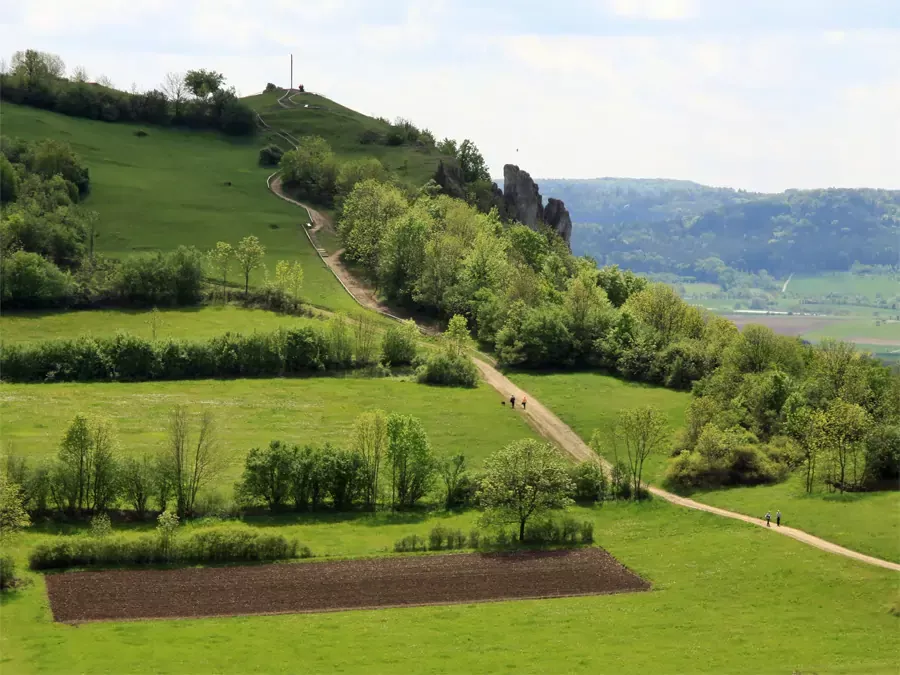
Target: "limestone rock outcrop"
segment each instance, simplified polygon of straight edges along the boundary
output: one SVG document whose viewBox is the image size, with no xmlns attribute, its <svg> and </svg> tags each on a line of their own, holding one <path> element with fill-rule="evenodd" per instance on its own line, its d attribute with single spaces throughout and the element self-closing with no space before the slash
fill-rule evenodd
<svg viewBox="0 0 900 675">
<path fill-rule="evenodd" d="M 572 224 L 570 214 L 561 200 L 550 198 L 545 208 L 538 186 L 527 172 L 515 165 L 507 164 L 504 168 L 504 186 L 503 191 L 508 217 L 536 230 L 541 223 L 549 226 L 561 236 L 566 243 L 570 243 Z"/>
</svg>

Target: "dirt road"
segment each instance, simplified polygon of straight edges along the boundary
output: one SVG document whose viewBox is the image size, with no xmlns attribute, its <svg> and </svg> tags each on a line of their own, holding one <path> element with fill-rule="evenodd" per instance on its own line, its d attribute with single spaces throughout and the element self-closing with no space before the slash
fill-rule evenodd
<svg viewBox="0 0 900 675">
<path fill-rule="evenodd" d="M 480 358 L 474 358 L 475 363 L 481 372 L 484 380 L 500 393 L 504 401 L 514 392 L 518 401 L 527 396 L 527 409 L 524 413 L 526 420 L 541 435 L 554 443 L 577 461 L 598 461 L 609 470 L 610 466 L 606 460 L 597 456 L 575 432 L 535 398 L 514 384 L 494 367 Z M 829 552 L 895 571 L 900 571 L 900 564 L 879 559 L 842 547 L 799 530 L 784 526 L 768 528 L 771 532 L 781 534 Z M 326 257 L 318 247 L 319 254 L 348 292 L 362 305 L 396 319 L 395 315 L 388 312 L 372 291 L 357 281 L 341 263 L 337 253 Z M 761 527 L 766 527 L 766 521 L 704 504 L 655 487 L 648 487 L 649 491 L 655 496 L 677 505 L 743 521 Z M 314 223 L 313 231 L 326 225 L 327 219 L 313 209 L 290 198 L 283 193 L 279 179 L 270 177 L 269 186 L 276 195 L 305 209 Z M 315 248 L 315 243 L 307 230 L 307 235 Z M 427 332 L 432 332 L 434 328 L 429 327 Z"/>
</svg>

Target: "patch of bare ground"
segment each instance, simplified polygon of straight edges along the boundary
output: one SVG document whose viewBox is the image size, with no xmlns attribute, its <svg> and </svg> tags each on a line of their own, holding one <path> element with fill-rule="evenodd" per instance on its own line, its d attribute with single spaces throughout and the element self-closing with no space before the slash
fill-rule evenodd
<svg viewBox="0 0 900 675">
<path fill-rule="evenodd" d="M 73 623 L 93 621 L 177 618 L 315 612 L 574 596 L 648 590 L 651 585 L 627 569 L 602 549 L 592 547 L 574 550 L 530 551 L 482 554 L 455 554 L 361 559 L 311 563 L 165 570 L 117 570 L 61 573 L 46 576 L 46 584 L 55 621 Z"/>
</svg>

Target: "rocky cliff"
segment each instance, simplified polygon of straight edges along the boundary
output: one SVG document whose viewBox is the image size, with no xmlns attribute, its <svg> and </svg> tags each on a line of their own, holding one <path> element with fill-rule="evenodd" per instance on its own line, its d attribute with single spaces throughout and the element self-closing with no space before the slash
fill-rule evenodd
<svg viewBox="0 0 900 675">
<path fill-rule="evenodd" d="M 504 168 L 504 187 L 503 192 L 508 218 L 535 229 L 541 224 L 547 225 L 561 236 L 566 243 L 570 243 L 572 224 L 570 215 L 563 202 L 550 197 L 545 208 L 538 186 L 527 172 L 514 165 L 506 164 Z"/>
<path fill-rule="evenodd" d="M 550 198 L 545 208 L 538 186 L 527 172 L 514 165 L 505 165 L 504 170 L 504 186 L 502 191 L 493 183 L 490 190 L 483 190 L 475 196 L 478 208 L 485 212 L 496 206 L 503 221 L 516 221 L 536 230 L 542 224 L 547 225 L 561 236 L 566 243 L 570 244 L 572 225 L 570 214 L 561 200 Z M 444 193 L 456 198 L 467 199 L 466 183 L 458 166 L 440 161 L 434 180 L 441 186 Z"/>
</svg>

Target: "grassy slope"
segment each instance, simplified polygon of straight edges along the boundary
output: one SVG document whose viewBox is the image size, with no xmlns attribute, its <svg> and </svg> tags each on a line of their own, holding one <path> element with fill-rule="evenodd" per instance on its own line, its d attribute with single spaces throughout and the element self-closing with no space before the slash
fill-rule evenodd
<svg viewBox="0 0 900 675">
<path fill-rule="evenodd" d="M 113 124 L 70 117 L 4 102 L 0 119 L 4 134 L 34 140 L 49 137 L 69 142 L 91 171 L 92 192 L 85 203 L 100 214 L 96 250 L 115 257 L 153 250 L 170 250 L 182 244 L 208 249 L 221 239 L 234 244 L 243 237 L 254 233 L 267 248 L 266 264 L 271 274 L 278 259 L 300 260 L 305 270 L 304 297 L 310 303 L 336 310 L 351 310 L 357 307 L 319 258 L 300 229 L 309 219 L 303 211 L 271 195 L 265 185 L 267 170 L 257 166 L 257 154 L 262 138 L 234 140 L 215 133 Z M 133 134 L 138 127 L 148 129 L 150 135 L 141 139 Z M 253 283 L 262 282 L 263 274 L 257 271 L 252 278 Z M 237 282 L 239 274 L 234 268 L 230 279 Z"/>
<path fill-rule="evenodd" d="M 897 584 L 895 573 L 843 559 L 743 524 L 654 502 L 646 505 L 609 505 L 575 515 L 595 519 L 597 541 L 626 565 L 653 582 L 651 593 L 320 614 L 69 625 L 52 624 L 41 576 L 27 589 L 2 599 L 4 629 L 0 638 L 5 671 L 20 673 L 90 672 L 95 673 L 147 672 L 168 673 L 205 672 L 238 673 L 336 672 L 395 673 L 401 671 L 495 673 L 499 672 L 736 673 L 895 673 L 900 631 L 888 608 L 896 602 Z M 362 555 L 384 551 L 403 533 L 427 531 L 432 522 L 398 524 L 385 515 L 372 520 L 363 517 L 284 528 L 324 555 Z M 446 525 L 467 529 L 473 523 L 473 513 L 444 519 Z M 19 554 L 36 537 L 20 543 Z"/>
<path fill-rule="evenodd" d="M 390 127 L 383 122 L 354 111 L 324 97 L 308 93 L 295 95 L 296 107 L 286 109 L 278 105 L 277 100 L 284 90 L 277 93 L 265 94 L 244 98 L 246 102 L 257 111 L 270 126 L 288 132 L 297 138 L 316 134 L 326 139 L 341 160 L 374 156 L 381 160 L 385 167 L 413 186 L 418 187 L 427 182 L 434 174 L 440 159 L 447 159 L 432 148 L 418 148 L 412 145 L 390 147 L 383 144 L 361 144 L 359 140 L 363 131 L 372 130 L 384 135 Z"/>
<path fill-rule="evenodd" d="M 806 496 L 797 477 L 783 484 L 712 491 L 691 495 L 699 501 L 762 518 L 767 510 L 781 510 L 787 523 L 849 548 L 887 559 L 900 562 L 900 491 L 841 497 L 819 493 L 812 496 Z M 619 409 L 652 403 L 668 415 L 674 429 L 682 427 L 689 394 L 659 388 L 647 387 L 595 373 L 537 375 L 520 373 L 513 376 L 514 381 L 540 400 L 588 442 L 595 429 L 606 430 Z M 649 483 L 662 485 L 668 456 L 658 455 L 647 459 L 644 476 Z"/>
<path fill-rule="evenodd" d="M 228 494 L 248 450 L 277 438 L 299 444 L 330 441 L 344 446 L 349 441 L 354 420 L 359 413 L 376 408 L 419 416 L 437 453 L 464 453 L 475 466 L 487 455 L 514 440 L 535 435 L 521 417 L 498 405 L 493 391 L 483 384 L 474 390 L 430 387 L 396 379 L 326 378 L 195 381 L 176 382 L 13 385 L 0 385 L 0 416 L 3 420 L 3 449 L 36 459 L 53 455 L 71 418 L 78 412 L 108 416 L 115 423 L 123 454 L 158 451 L 164 446 L 167 417 L 175 403 L 191 405 L 195 411 L 204 405 L 216 414 L 221 447 L 230 457 L 229 467 L 218 483 Z"/>
<path fill-rule="evenodd" d="M 52 339 L 71 338 L 87 335 L 97 337 L 114 335 L 119 330 L 150 339 L 152 335 L 150 320 L 153 314 L 150 310 L 93 310 L 66 312 L 39 311 L 19 312 L 0 316 L 0 334 L 3 344 L 14 344 Z M 217 336 L 229 331 L 242 333 L 265 332 L 304 325 L 323 326 L 320 318 L 296 317 L 263 310 L 252 310 L 231 306 L 216 305 L 190 308 L 159 309 L 157 339 L 173 338 L 197 340 Z"/>
</svg>

